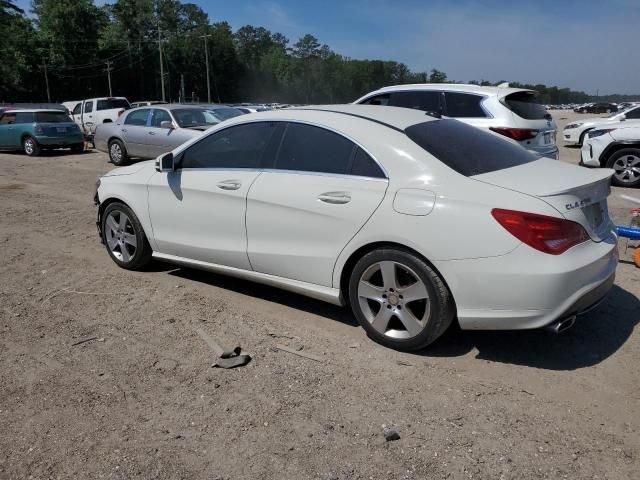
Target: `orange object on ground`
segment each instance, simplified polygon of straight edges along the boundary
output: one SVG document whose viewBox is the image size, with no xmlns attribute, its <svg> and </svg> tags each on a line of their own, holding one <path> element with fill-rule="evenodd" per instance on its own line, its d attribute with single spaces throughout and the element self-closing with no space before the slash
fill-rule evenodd
<svg viewBox="0 0 640 480">
<path fill-rule="evenodd" d="M 640 247 L 639 247 L 635 249 L 635 251 L 633 257 L 635 265 L 640 268 Z"/>
</svg>

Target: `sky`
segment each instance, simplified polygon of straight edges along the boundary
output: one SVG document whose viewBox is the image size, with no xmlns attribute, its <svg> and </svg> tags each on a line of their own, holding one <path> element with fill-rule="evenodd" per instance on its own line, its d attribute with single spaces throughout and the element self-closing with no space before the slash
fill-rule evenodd
<svg viewBox="0 0 640 480">
<path fill-rule="evenodd" d="M 377 59 L 403 61 L 414 71 L 443 70 L 451 80 L 508 80 L 534 84 L 539 83 L 585 91 L 589 94 L 640 94 L 640 0 L 395 0 L 232 0 L 189 0 L 199 5 L 208 13 L 211 22 L 226 21 L 235 29 L 247 24 L 264 27 L 274 32 L 284 33 L 294 43 L 308 32 L 338 53 L 356 59 Z M 29 0 L 19 0 L 19 4 L 28 9 Z"/>
</svg>

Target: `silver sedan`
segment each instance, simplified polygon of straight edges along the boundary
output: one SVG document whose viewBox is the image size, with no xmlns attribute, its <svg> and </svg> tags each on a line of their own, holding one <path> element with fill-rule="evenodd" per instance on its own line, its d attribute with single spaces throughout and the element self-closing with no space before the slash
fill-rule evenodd
<svg viewBox="0 0 640 480">
<path fill-rule="evenodd" d="M 150 159 L 172 150 L 187 141 L 202 134 L 208 128 L 232 117 L 244 114 L 235 108 L 218 106 L 206 107 L 183 105 L 159 105 L 157 106 L 137 108 L 127 111 L 115 122 L 100 125 L 95 134 L 94 143 L 98 150 L 108 153 L 112 163 L 118 166 L 126 165 L 131 158 Z"/>
</svg>

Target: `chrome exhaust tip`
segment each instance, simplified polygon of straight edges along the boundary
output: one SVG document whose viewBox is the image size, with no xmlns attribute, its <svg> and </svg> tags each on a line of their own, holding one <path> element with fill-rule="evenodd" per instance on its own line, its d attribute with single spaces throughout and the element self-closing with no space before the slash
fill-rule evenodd
<svg viewBox="0 0 640 480">
<path fill-rule="evenodd" d="M 572 316 L 564 318 L 554 322 L 551 324 L 545 327 L 545 330 L 549 331 L 556 334 L 559 334 L 571 328 L 575 323 L 576 319 L 576 315 L 572 315 Z"/>
</svg>

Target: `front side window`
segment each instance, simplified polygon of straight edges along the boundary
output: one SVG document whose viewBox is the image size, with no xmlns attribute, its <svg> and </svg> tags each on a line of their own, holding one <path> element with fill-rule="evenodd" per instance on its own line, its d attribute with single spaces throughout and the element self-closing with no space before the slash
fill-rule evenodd
<svg viewBox="0 0 640 480">
<path fill-rule="evenodd" d="M 287 128 L 279 151 L 276 160 L 275 169 L 338 174 L 348 174 L 354 143 L 340 135 L 319 127 L 295 123 L 290 123 Z"/>
<path fill-rule="evenodd" d="M 640 119 L 640 107 L 637 107 L 637 108 L 629 110 L 625 115 L 626 119 Z"/>
<path fill-rule="evenodd" d="M 401 107 L 415 109 L 433 113 L 439 113 L 442 111 L 441 104 L 442 93 L 438 91 L 407 91 L 405 92 L 395 92 L 391 94 L 391 97 L 388 105 L 391 106 Z"/>
<path fill-rule="evenodd" d="M 389 103 L 390 94 L 382 94 L 381 95 L 377 95 L 369 98 L 360 103 L 362 104 L 386 106 L 386 105 L 390 104 Z"/>
<path fill-rule="evenodd" d="M 179 109 L 173 110 L 173 116 L 175 117 L 176 121 L 181 128 L 204 127 L 202 126 L 208 127 L 220 123 L 221 120 L 214 116 L 211 112 L 201 108 L 183 108 Z"/>
<path fill-rule="evenodd" d="M 486 114 L 480 104 L 483 97 L 477 95 L 459 92 L 445 92 L 446 106 L 446 115 L 455 118 L 486 118 Z"/>
<path fill-rule="evenodd" d="M 207 136 L 187 149 L 183 154 L 180 161 L 180 168 L 258 168 L 264 151 L 277 127 L 277 122 L 259 122 L 233 126 Z"/>
<path fill-rule="evenodd" d="M 93 111 L 93 101 L 91 101 L 84 104 L 84 113 L 89 113 Z"/>
<path fill-rule="evenodd" d="M 13 113 L 7 113 L 3 115 L 0 119 L 0 125 L 3 125 L 14 124 L 16 120 L 16 113 L 11 112 Z"/>
<path fill-rule="evenodd" d="M 73 115 L 79 115 L 81 112 L 82 104 L 80 103 L 78 103 L 74 108 L 72 112 Z"/>
<path fill-rule="evenodd" d="M 125 125 L 140 126 L 146 126 L 148 116 L 150 112 L 150 109 L 142 109 L 140 110 L 136 110 L 131 112 L 127 116 L 124 123 Z"/>
<path fill-rule="evenodd" d="M 172 122 L 172 118 L 167 111 L 160 109 L 153 109 L 153 113 L 151 125 L 153 127 L 160 128 L 162 122 L 167 121 Z"/>
<path fill-rule="evenodd" d="M 430 121 L 413 125 L 407 128 L 405 132 L 409 138 L 440 161 L 457 172 L 465 176 L 472 176 L 504 169 L 528 163 L 539 159 L 536 155 L 520 146 L 483 130 L 452 119 Z"/>
</svg>

